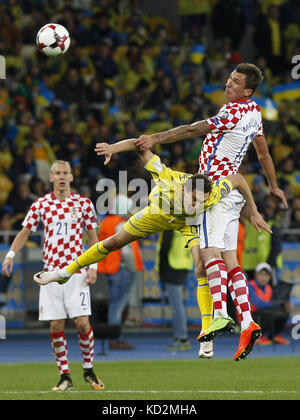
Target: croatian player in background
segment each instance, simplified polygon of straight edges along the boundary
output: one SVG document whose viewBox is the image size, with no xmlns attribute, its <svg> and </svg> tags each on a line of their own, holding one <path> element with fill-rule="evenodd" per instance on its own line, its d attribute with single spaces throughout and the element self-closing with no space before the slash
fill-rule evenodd
<svg viewBox="0 0 300 420">
<path fill-rule="evenodd" d="M 36 231 L 40 222 L 43 224 L 44 232 L 43 259 L 45 271 L 63 267 L 83 253 L 83 228 L 87 231 L 89 248 L 98 241 L 96 229 L 97 225 L 95 209 L 92 203 L 89 199 L 71 191 L 71 183 L 73 179 L 70 164 L 65 161 L 55 161 L 51 168 L 50 180 L 53 184 L 53 191 L 38 199 L 32 204 L 22 224 L 23 228 L 17 235 L 12 244 L 10 250 L 7 254 L 3 263 L 3 273 L 9 276 L 13 269 L 14 257 L 25 245 L 31 233 Z M 65 321 L 68 317 L 73 319 L 75 325 L 78 330 L 79 343 L 83 359 L 84 378 L 94 390 L 104 390 L 104 384 L 95 374 L 93 370 L 94 342 L 93 330 L 89 322 L 89 315 L 91 315 L 90 292 L 89 285 L 95 284 L 97 277 L 97 263 L 95 266 L 80 270 L 64 285 L 53 283 L 40 288 L 39 303 L 39 321 L 50 321 L 50 338 L 60 375 L 60 379 L 57 386 L 52 389 L 56 391 L 70 390 L 73 386 L 68 365 L 66 336 L 64 332 L 65 328 Z"/>
<path fill-rule="evenodd" d="M 159 143 L 169 143 L 194 137 L 205 135 L 199 160 L 199 172 L 207 174 L 211 180 L 215 181 L 236 173 L 252 141 L 256 151 L 258 159 L 262 166 L 268 181 L 270 192 L 281 199 L 286 208 L 287 204 L 283 191 L 278 188 L 273 161 L 270 155 L 264 134 L 260 109 L 251 97 L 263 79 L 260 69 L 253 64 L 241 63 L 230 75 L 225 87 L 225 94 L 228 104 L 222 106 L 218 114 L 211 118 L 188 125 L 180 126 L 165 132 L 149 135 L 143 135 L 135 142 L 141 151 L 150 148 Z M 218 333 L 232 328 L 232 320 L 227 313 L 227 286 L 241 318 L 241 334 L 239 346 L 234 357 L 236 361 L 246 357 L 251 351 L 255 341 L 261 334 L 261 329 L 252 319 L 249 297 L 247 279 L 238 263 L 236 254 L 238 229 L 240 212 L 245 203 L 239 192 L 235 190 L 212 208 L 200 215 L 198 230 L 201 252 L 204 263 L 214 305 L 214 318 L 208 329 L 200 334 L 198 339 L 212 345 L 212 340 Z"/>
</svg>

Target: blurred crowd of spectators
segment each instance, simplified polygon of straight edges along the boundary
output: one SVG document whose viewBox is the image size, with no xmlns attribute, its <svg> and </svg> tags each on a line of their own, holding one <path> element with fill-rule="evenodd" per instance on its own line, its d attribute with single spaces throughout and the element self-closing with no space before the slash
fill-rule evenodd
<svg viewBox="0 0 300 420">
<path fill-rule="evenodd" d="M 179 26 L 177 30 L 170 21 L 162 17 L 147 16 L 143 11 L 143 2 L 138 0 L 35 0 L 1 0 L 0 5 L 0 53 L 6 57 L 6 79 L 0 81 L 0 209 L 0 230 L 9 227 L 19 229 L 24 215 L 32 201 L 49 190 L 48 178 L 50 165 L 57 159 L 70 160 L 75 176 L 74 189 L 97 200 L 96 183 L 103 177 L 117 179 L 120 170 L 129 170 L 128 180 L 134 177 L 145 177 L 145 173 L 134 153 L 126 153 L 114 157 L 108 166 L 103 166 L 103 160 L 94 154 L 95 142 L 113 142 L 167 129 L 214 115 L 225 100 L 222 95 L 208 96 L 202 88 L 206 85 L 216 85 L 222 87 L 233 68 L 243 60 L 240 44 L 248 29 L 252 27 L 249 48 L 254 50 L 253 60 L 262 68 L 265 78 L 256 95 L 263 97 L 272 97 L 272 87 L 281 83 L 291 82 L 291 57 L 300 53 L 300 7 L 297 1 L 237 0 L 215 1 L 177 0 Z M 278 118 L 265 121 L 265 134 L 276 166 L 279 184 L 286 192 L 291 206 L 288 212 L 281 212 L 276 201 L 279 216 L 284 227 L 300 227 L 300 101 L 285 101 L 278 104 Z M 44 57 L 36 48 L 35 37 L 40 27 L 49 22 L 61 23 L 70 31 L 71 47 L 66 54 L 57 58 Z M 203 138 L 176 143 L 158 150 L 164 161 L 174 169 L 191 172 L 198 171 L 198 156 Z M 248 179 L 259 205 L 263 208 L 268 191 L 254 150 L 250 149 L 241 170 Z"/>
</svg>

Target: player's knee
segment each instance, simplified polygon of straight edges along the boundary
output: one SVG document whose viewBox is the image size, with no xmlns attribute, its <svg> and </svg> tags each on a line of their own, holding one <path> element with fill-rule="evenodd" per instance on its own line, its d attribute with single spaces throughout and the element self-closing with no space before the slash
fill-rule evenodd
<svg viewBox="0 0 300 420">
<path fill-rule="evenodd" d="M 229 272 L 235 268 L 239 267 L 240 266 L 237 260 L 232 260 L 234 261 L 230 261 L 226 262 L 225 260 L 225 264 L 227 272 Z"/>
<path fill-rule="evenodd" d="M 205 270 L 202 262 L 199 262 L 199 263 L 195 265 L 194 271 L 195 273 L 195 277 L 198 278 L 206 277 L 206 272 Z"/>
<path fill-rule="evenodd" d="M 82 316 L 84 317 L 78 317 L 74 318 L 74 323 L 77 329 L 80 333 L 84 334 L 88 333 L 89 329 L 90 329 L 90 325 L 88 317 Z"/>
<path fill-rule="evenodd" d="M 230 251 L 222 253 L 222 257 L 224 260 L 226 268 L 228 272 L 235 268 L 239 266 L 239 263 L 237 259 L 236 251 Z"/>
<path fill-rule="evenodd" d="M 65 326 L 65 321 L 63 320 L 53 320 L 51 321 L 50 322 L 50 331 L 53 332 L 59 332 L 64 330 Z"/>
<path fill-rule="evenodd" d="M 207 264 L 211 259 L 216 258 L 221 258 L 221 253 L 219 249 L 214 247 L 209 248 L 201 249 L 201 256 L 204 262 L 204 264 Z"/>
</svg>

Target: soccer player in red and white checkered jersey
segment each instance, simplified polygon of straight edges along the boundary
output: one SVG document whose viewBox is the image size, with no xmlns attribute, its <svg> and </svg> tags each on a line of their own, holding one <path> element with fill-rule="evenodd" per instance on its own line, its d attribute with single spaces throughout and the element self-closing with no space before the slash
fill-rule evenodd
<svg viewBox="0 0 300 420">
<path fill-rule="evenodd" d="M 262 166 L 268 181 L 270 192 L 281 199 L 286 208 L 287 204 L 283 191 L 278 188 L 276 180 L 274 165 L 268 149 L 263 130 L 261 113 L 259 107 L 251 98 L 255 90 L 263 79 L 261 71 L 253 64 L 241 63 L 230 75 L 225 87 L 225 96 L 228 103 L 222 107 L 217 115 L 211 118 L 188 125 L 180 126 L 162 133 L 150 135 L 142 135 L 135 143 L 141 150 L 152 147 L 155 143 L 169 143 L 197 136 L 205 135 L 199 160 L 199 171 L 209 175 L 212 180 L 217 180 L 232 174 L 238 173 L 241 162 L 252 142 L 257 153 L 258 159 Z M 234 359 L 240 360 L 246 357 L 251 351 L 255 341 L 261 334 L 261 328 L 252 320 L 249 298 L 247 280 L 237 260 L 236 252 L 239 216 L 244 203 L 239 193 L 233 191 L 222 201 L 201 216 L 198 228 L 200 242 L 201 254 L 205 264 L 206 273 L 214 303 L 214 319 L 208 329 L 200 334 L 199 341 L 211 342 L 212 338 L 222 331 L 232 329 L 233 323 L 227 312 L 227 286 L 242 318 L 240 343 Z"/>
<path fill-rule="evenodd" d="M 38 199 L 32 204 L 23 222 L 23 227 L 14 240 L 8 253 L 3 263 L 3 271 L 7 276 L 12 272 L 15 254 L 24 247 L 31 233 L 37 230 L 39 223 L 42 223 L 44 230 L 43 262 L 45 271 L 57 268 L 62 268 L 83 253 L 83 229 L 87 231 L 89 247 L 98 242 L 96 229 L 97 225 L 95 209 L 92 203 L 89 199 L 71 191 L 71 183 L 73 179 L 70 164 L 64 161 L 56 161 L 51 167 L 50 180 L 53 184 L 53 191 Z M 58 368 L 61 376 L 58 385 L 52 389 L 59 391 L 73 388 L 68 363 L 66 338 L 64 331 L 66 318 L 72 318 L 78 331 L 79 343 L 83 359 L 84 377 L 85 381 L 90 383 L 93 389 L 104 389 L 103 383 L 95 374 L 93 370 L 94 341 L 93 330 L 89 322 L 89 317 L 91 313 L 89 285 L 96 283 L 97 265 L 88 269 L 82 269 L 72 277 L 70 282 L 63 285 L 56 283 L 40 287 L 39 306 L 39 320 L 50 321 L 50 337 Z"/>
</svg>

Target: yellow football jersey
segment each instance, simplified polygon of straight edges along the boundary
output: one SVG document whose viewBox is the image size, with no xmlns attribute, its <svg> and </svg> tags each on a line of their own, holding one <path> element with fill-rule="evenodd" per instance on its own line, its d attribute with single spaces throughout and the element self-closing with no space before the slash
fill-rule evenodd
<svg viewBox="0 0 300 420">
<path fill-rule="evenodd" d="M 191 174 L 175 171 L 163 164 L 159 156 L 155 155 L 146 163 L 145 168 L 152 176 L 156 184 L 149 195 L 149 200 L 152 212 L 158 214 L 168 214 L 178 218 L 191 217 L 195 215 L 186 214 L 183 203 L 182 190 L 185 183 L 192 175 Z M 232 189 L 232 183 L 226 179 L 213 182 L 212 189 L 208 199 L 204 203 L 203 212 L 218 202 L 221 198 L 227 196 Z"/>
</svg>

